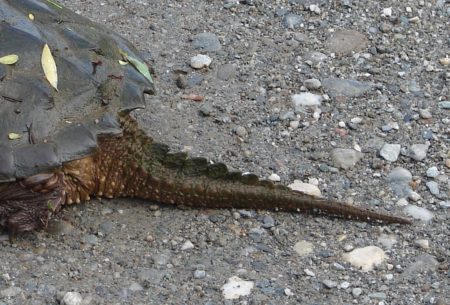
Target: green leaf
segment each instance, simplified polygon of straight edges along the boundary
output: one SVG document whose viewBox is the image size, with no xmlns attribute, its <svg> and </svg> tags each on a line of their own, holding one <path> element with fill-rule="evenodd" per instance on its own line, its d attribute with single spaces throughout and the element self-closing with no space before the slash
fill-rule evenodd
<svg viewBox="0 0 450 305">
<path fill-rule="evenodd" d="M 61 5 L 55 1 L 53 0 L 47 0 L 47 2 L 48 2 L 54 6 L 59 9 L 62 9 L 62 5 Z"/>
<path fill-rule="evenodd" d="M 10 65 L 15 64 L 18 60 L 19 59 L 18 55 L 14 54 L 9 54 L 11 55 L 5 55 L 7 56 L 0 57 L 0 64 Z"/>
<path fill-rule="evenodd" d="M 129 56 L 129 55 L 125 53 L 122 55 L 125 55 L 125 59 L 129 62 L 145 77 L 152 83 L 153 83 L 153 80 L 151 76 L 148 68 L 146 64 L 133 57 Z"/>
</svg>

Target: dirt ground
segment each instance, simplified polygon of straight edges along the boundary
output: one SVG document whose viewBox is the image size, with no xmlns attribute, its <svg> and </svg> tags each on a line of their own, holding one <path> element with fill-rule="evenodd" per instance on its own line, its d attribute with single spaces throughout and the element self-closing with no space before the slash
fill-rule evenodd
<svg viewBox="0 0 450 305">
<path fill-rule="evenodd" d="M 138 200 L 122 199 L 96 201 L 65 209 L 46 231 L 26 234 L 10 245 L 6 235 L 1 235 L 0 268 L 0 304 L 404 304 L 450 304 L 450 215 L 449 211 L 450 135 L 450 65 L 450 5 L 449 1 L 289 0 L 266 1 L 252 0 L 106 1 L 72 0 L 59 3 L 116 31 L 136 45 L 153 69 L 158 93 L 147 99 L 147 107 L 134 113 L 144 130 L 156 140 L 170 145 L 173 151 L 184 151 L 228 164 L 230 168 L 259 175 L 265 179 L 275 173 L 285 185 L 300 180 L 317 185 L 323 196 L 358 205 L 364 204 L 385 212 L 417 218 L 411 226 L 376 225 L 305 215 L 259 211 L 181 209 Z M 342 257 L 352 249 L 377 246 L 385 257 L 372 271 L 361 271 Z M 224 293 L 223 286 L 235 275 L 252 286 L 249 294 L 233 299 Z M 314 107 L 295 104 L 291 96 L 306 92 L 321 96 L 322 102 Z M 199 54 L 207 55 L 213 61 L 206 69 L 191 68 L 191 58 Z M 391 177 L 398 167 L 411 174 L 409 185 L 403 185 Z M 338 148 L 348 149 L 343 157 L 333 155 Z M 204 97 L 201 102 L 186 98 L 192 94 Z M 341 165 L 356 155 L 357 160 L 345 168 Z M 395 154 L 396 148 L 385 143 L 401 145 L 400 154 Z M 433 219 L 424 221 L 430 211 Z M 336 79 L 350 80 L 340 84 Z"/>
</svg>

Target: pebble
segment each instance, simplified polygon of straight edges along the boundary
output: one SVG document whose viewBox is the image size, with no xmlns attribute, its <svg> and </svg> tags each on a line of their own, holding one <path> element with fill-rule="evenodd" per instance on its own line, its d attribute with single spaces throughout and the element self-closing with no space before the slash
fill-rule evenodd
<svg viewBox="0 0 450 305">
<path fill-rule="evenodd" d="M 305 93 L 296 94 L 291 96 L 291 101 L 292 99 L 293 106 L 296 112 L 301 112 L 303 111 L 305 107 L 316 107 L 320 105 L 323 99 L 324 98 L 320 95 L 314 94 L 307 92 L 303 92 Z"/>
<path fill-rule="evenodd" d="M 94 235 L 91 234 L 86 236 L 83 239 L 83 243 L 91 245 L 96 245 L 98 242 L 98 237 Z"/>
<path fill-rule="evenodd" d="M 385 143 L 381 149 L 379 153 L 381 157 L 388 161 L 393 162 L 397 161 L 398 158 L 400 154 L 401 149 L 401 145 L 399 144 L 391 144 Z"/>
<path fill-rule="evenodd" d="M 136 292 L 144 290 L 143 289 L 143 288 L 140 284 L 136 282 L 132 282 L 132 283 L 129 287 L 128 289 L 132 292 Z"/>
<path fill-rule="evenodd" d="M 364 154 L 353 149 L 349 149 L 335 148 L 331 153 L 331 158 L 335 166 L 344 169 L 344 170 L 349 169 L 355 166 L 358 161 L 362 159 L 363 155 Z"/>
<path fill-rule="evenodd" d="M 337 30 L 326 42 L 327 47 L 330 53 L 335 53 L 341 55 L 352 55 L 354 52 L 358 52 L 367 47 L 368 41 L 365 35 L 357 31 L 353 30 Z"/>
<path fill-rule="evenodd" d="M 236 69 L 235 65 L 231 64 L 224 64 L 219 67 L 217 71 L 217 78 L 224 81 L 228 81 L 234 78 L 236 74 Z"/>
<path fill-rule="evenodd" d="M 400 198 L 396 203 L 397 206 L 403 207 L 408 205 L 408 200 L 405 198 Z"/>
<path fill-rule="evenodd" d="M 440 203 L 439 201 L 439 206 L 442 208 L 446 209 L 450 208 L 450 201 L 441 201 Z"/>
<path fill-rule="evenodd" d="M 271 181 L 275 182 L 279 182 L 281 181 L 281 177 L 278 175 L 274 173 L 273 173 L 267 178 Z"/>
<path fill-rule="evenodd" d="M 191 67 L 195 69 L 201 69 L 205 67 L 209 67 L 210 63 L 211 65 L 212 60 L 209 56 L 200 54 L 197 55 L 191 58 L 190 63 Z"/>
<path fill-rule="evenodd" d="M 392 190 L 398 197 L 402 198 L 410 196 L 412 190 L 410 184 L 412 180 L 412 176 L 411 172 L 404 168 L 400 167 L 396 167 L 388 174 L 387 179 Z"/>
<path fill-rule="evenodd" d="M 275 226 L 275 221 L 272 216 L 265 215 L 262 220 L 262 227 L 267 229 L 271 228 Z"/>
<path fill-rule="evenodd" d="M 190 250 L 194 248 L 194 244 L 190 241 L 188 240 L 182 245 L 181 250 L 183 251 Z"/>
<path fill-rule="evenodd" d="M 357 298 L 358 297 L 362 294 L 363 290 L 362 292 L 362 289 L 357 287 L 358 288 L 354 288 L 353 287 L 352 292 L 353 297 Z"/>
<path fill-rule="evenodd" d="M 249 295 L 254 287 L 254 283 L 251 281 L 246 281 L 239 278 L 239 277 L 234 276 L 230 278 L 229 278 L 227 284 L 223 285 L 221 289 L 224 297 L 227 300 L 237 299 L 243 296 Z"/>
<path fill-rule="evenodd" d="M 194 273 L 194 278 L 198 279 L 202 279 L 206 277 L 206 271 L 204 270 L 195 270 Z"/>
<path fill-rule="evenodd" d="M 289 29 L 294 29 L 300 26 L 303 21 L 303 18 L 300 16 L 296 14 L 290 13 L 286 14 L 285 14 L 282 20 L 282 22 L 283 26 Z"/>
<path fill-rule="evenodd" d="M 332 264 L 332 265 L 334 269 L 340 271 L 344 271 L 345 269 L 346 268 L 342 265 L 336 262 Z"/>
<path fill-rule="evenodd" d="M 438 104 L 440 108 L 445 109 L 450 109 L 450 101 L 442 101 L 444 102 L 439 102 Z"/>
<path fill-rule="evenodd" d="M 287 186 L 293 190 L 307 194 L 317 197 L 321 197 L 322 195 L 320 189 L 315 185 L 308 183 L 304 183 L 299 180 L 293 180 L 295 181 Z"/>
<path fill-rule="evenodd" d="M 327 280 L 322 281 L 322 283 L 326 288 L 330 289 L 334 288 L 338 286 L 338 283 L 334 281 L 330 280 L 327 279 Z"/>
<path fill-rule="evenodd" d="M 339 285 L 339 288 L 342 289 L 346 289 L 350 287 L 350 283 L 346 281 L 345 281 L 343 283 L 342 281 Z"/>
<path fill-rule="evenodd" d="M 413 201 L 416 202 L 422 199 L 422 197 L 418 193 L 414 191 L 410 191 L 408 195 L 408 198 Z"/>
<path fill-rule="evenodd" d="M 404 276 L 412 279 L 416 279 L 420 274 L 424 274 L 428 272 L 432 272 L 436 270 L 438 268 L 439 264 L 435 257 L 429 254 L 424 254 L 419 256 L 418 256 L 413 263 L 406 267 L 403 273 Z"/>
<path fill-rule="evenodd" d="M 311 90 L 315 90 L 320 89 L 322 85 L 320 81 L 321 80 L 315 79 L 308 79 L 304 81 L 304 85 L 307 89 Z"/>
<path fill-rule="evenodd" d="M 439 175 L 439 171 L 437 167 L 435 166 L 428 168 L 426 172 L 427 177 L 434 178 L 438 176 Z"/>
<path fill-rule="evenodd" d="M 406 155 L 413 159 L 413 160 L 420 161 L 424 160 L 426 158 L 428 149 L 428 145 L 424 144 L 412 144 L 408 149 L 406 153 Z"/>
<path fill-rule="evenodd" d="M 244 138 L 248 136 L 248 133 L 245 127 L 241 126 L 237 126 L 235 129 L 235 131 L 236 135 L 237 135 L 242 138 Z"/>
<path fill-rule="evenodd" d="M 439 186 L 437 182 L 433 181 L 429 181 L 425 183 L 427 184 L 426 185 L 432 195 L 437 196 L 439 196 L 440 192 L 439 190 Z"/>
<path fill-rule="evenodd" d="M 207 103 L 203 103 L 199 110 L 200 114 L 206 117 L 210 116 L 213 111 L 211 104 Z"/>
<path fill-rule="evenodd" d="M 314 248 L 313 244 L 307 241 L 303 240 L 302 241 L 298 241 L 294 246 L 294 250 L 300 257 L 306 256 L 312 253 Z"/>
<path fill-rule="evenodd" d="M 358 248 L 348 253 L 343 254 L 343 259 L 351 264 L 356 267 L 361 269 L 366 272 L 373 270 L 375 266 L 380 264 L 385 261 L 387 257 L 385 253 L 381 248 L 374 246 L 368 246 L 363 248 Z"/>
<path fill-rule="evenodd" d="M 285 295 L 288 296 L 292 296 L 295 294 L 290 290 L 292 289 L 286 288 L 284 290 Z"/>
<path fill-rule="evenodd" d="M 432 212 L 424 208 L 412 205 L 409 205 L 405 207 L 404 212 L 408 215 L 416 219 L 420 220 L 424 222 L 429 222 L 434 216 Z"/>
<path fill-rule="evenodd" d="M 372 293 L 368 295 L 369 297 L 369 298 L 377 300 L 385 300 L 387 296 L 386 297 L 386 293 L 382 292 L 375 292 L 377 293 Z"/>
<path fill-rule="evenodd" d="M 60 303 L 62 305 L 81 305 L 83 301 L 83 299 L 80 293 L 76 292 L 67 292 L 62 299 Z"/>
<path fill-rule="evenodd" d="M 11 287 L 6 288 L 0 291 L 0 295 L 3 297 L 11 298 L 15 297 L 22 292 L 22 289 L 19 287 L 15 286 L 11 286 Z"/>
<path fill-rule="evenodd" d="M 359 124 L 362 123 L 363 119 L 359 117 L 355 117 L 350 120 L 351 122 L 351 123 L 355 124 Z"/>
<path fill-rule="evenodd" d="M 314 277 L 315 277 L 315 273 L 312 271 L 308 269 L 305 269 L 304 272 L 307 276 Z"/>
<path fill-rule="evenodd" d="M 369 83 L 365 83 L 354 80 L 341 79 L 335 78 L 327 78 L 322 81 L 322 85 L 325 91 L 333 98 L 341 96 L 350 97 L 358 97 L 366 93 L 372 89 L 372 87 Z"/>
<path fill-rule="evenodd" d="M 429 249 L 429 240 L 424 239 L 421 239 L 414 241 L 414 245 L 419 248 L 424 249 Z"/>
<path fill-rule="evenodd" d="M 420 109 L 419 112 L 420 117 L 423 119 L 428 119 L 432 118 L 432 115 L 429 109 Z"/>
<path fill-rule="evenodd" d="M 213 33 L 205 32 L 206 33 L 201 33 L 194 36 L 193 41 L 193 45 L 198 49 L 209 52 L 210 51 L 218 51 L 221 49 L 221 45 L 219 40 L 217 36 Z"/>
</svg>

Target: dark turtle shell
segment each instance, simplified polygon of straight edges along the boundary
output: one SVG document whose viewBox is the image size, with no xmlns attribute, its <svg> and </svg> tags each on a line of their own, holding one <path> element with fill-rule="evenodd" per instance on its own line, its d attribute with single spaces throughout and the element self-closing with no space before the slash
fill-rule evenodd
<svg viewBox="0 0 450 305">
<path fill-rule="evenodd" d="M 154 89 L 152 81 L 139 72 L 136 65 L 119 63 L 126 58 L 133 58 L 140 63 L 144 62 L 130 43 L 115 33 L 96 23 L 90 21 L 61 6 L 53 0 L 44 1 L 32 0 L 0 0 L 0 57 L 12 54 L 18 55 L 19 60 L 13 65 L 0 65 L 0 182 L 11 181 L 56 168 L 64 162 L 79 159 L 90 154 L 97 146 L 97 135 L 102 134 L 116 134 L 121 132 L 117 119 L 117 113 L 127 112 L 144 106 L 144 93 L 153 94 Z M 41 62 L 42 51 L 45 44 L 49 46 L 57 66 L 58 90 L 54 89 L 46 79 Z"/>
</svg>

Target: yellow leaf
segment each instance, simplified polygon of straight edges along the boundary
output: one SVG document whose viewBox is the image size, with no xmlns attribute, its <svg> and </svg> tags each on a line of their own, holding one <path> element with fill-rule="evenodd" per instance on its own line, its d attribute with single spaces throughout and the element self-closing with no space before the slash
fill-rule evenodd
<svg viewBox="0 0 450 305">
<path fill-rule="evenodd" d="M 50 84 L 57 90 L 58 80 L 57 69 L 55 61 L 47 44 L 45 44 L 43 48 L 41 60 L 42 67 L 45 75 Z"/>
<path fill-rule="evenodd" d="M 18 60 L 18 55 L 12 54 L 8 55 L 7 55 L 0 58 L 0 64 L 10 65 L 15 64 Z"/>
<path fill-rule="evenodd" d="M 16 133 L 9 133 L 8 135 L 8 139 L 11 140 L 16 140 L 21 138 L 21 135 L 20 135 Z"/>
<path fill-rule="evenodd" d="M 28 13 L 28 18 L 32 21 L 34 21 L 34 15 L 30 13 L 29 15 Z"/>
<path fill-rule="evenodd" d="M 122 65 L 126 65 L 129 63 L 126 61 L 119 60 L 119 64 Z"/>
</svg>

